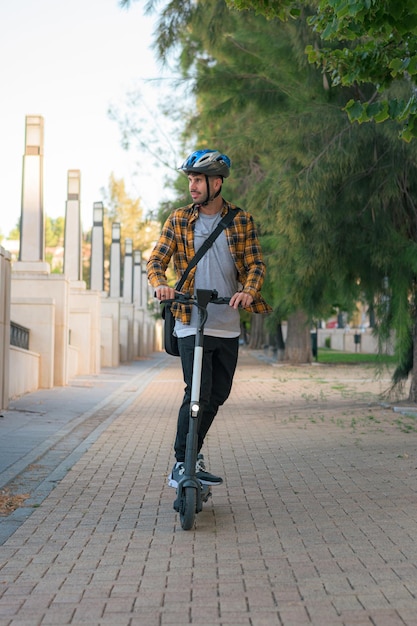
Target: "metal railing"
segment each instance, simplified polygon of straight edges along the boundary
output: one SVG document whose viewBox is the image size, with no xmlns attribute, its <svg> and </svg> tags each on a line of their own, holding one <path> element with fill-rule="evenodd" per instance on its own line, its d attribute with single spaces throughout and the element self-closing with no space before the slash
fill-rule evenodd
<svg viewBox="0 0 417 626">
<path fill-rule="evenodd" d="M 10 322 L 10 345 L 24 349 L 29 350 L 29 342 L 30 330 L 14 322 Z"/>
</svg>

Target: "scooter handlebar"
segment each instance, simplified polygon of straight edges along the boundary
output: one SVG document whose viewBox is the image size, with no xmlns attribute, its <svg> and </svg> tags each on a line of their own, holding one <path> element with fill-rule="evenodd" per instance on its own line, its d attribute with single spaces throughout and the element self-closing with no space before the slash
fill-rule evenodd
<svg viewBox="0 0 417 626">
<path fill-rule="evenodd" d="M 229 304 L 231 299 L 230 297 L 218 297 L 210 301 L 211 303 L 218 304 Z"/>
<path fill-rule="evenodd" d="M 159 302 L 163 305 L 170 305 L 175 302 L 193 304 L 198 305 L 198 300 L 196 295 L 186 294 L 179 292 L 175 293 L 175 298 L 171 299 L 166 299 Z M 218 297 L 217 291 L 213 290 L 209 303 L 218 304 L 229 304 L 231 297 Z M 156 292 L 154 292 L 155 298 L 156 296 Z"/>
</svg>

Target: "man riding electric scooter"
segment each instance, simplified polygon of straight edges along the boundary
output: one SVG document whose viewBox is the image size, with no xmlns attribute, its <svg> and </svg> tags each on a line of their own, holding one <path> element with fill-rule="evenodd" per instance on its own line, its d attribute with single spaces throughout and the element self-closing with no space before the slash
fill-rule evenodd
<svg viewBox="0 0 417 626">
<path fill-rule="evenodd" d="M 178 281 L 196 252 L 226 215 L 232 211 L 233 218 L 187 276 L 181 289 L 182 293 L 193 295 L 199 290 L 213 290 L 230 299 L 228 304 L 208 304 L 204 333 L 200 396 L 201 412 L 198 422 L 198 458 L 196 462 L 196 476 L 202 485 L 214 486 L 223 483 L 222 478 L 207 471 L 201 451 L 206 436 L 219 408 L 229 396 L 237 363 L 240 329 L 239 307 L 258 314 L 272 311 L 260 294 L 265 272 L 265 266 L 254 221 L 250 214 L 225 200 L 221 195 L 223 180 L 229 176 L 231 163 L 228 157 L 216 150 L 199 150 L 191 154 L 179 168 L 188 178 L 192 203 L 173 211 L 164 224 L 160 237 L 151 254 L 147 264 L 148 278 L 158 300 L 175 300 L 175 287 L 168 285 L 166 270 L 172 256 Z M 176 318 L 175 327 L 186 388 L 179 412 L 174 450 L 176 459 L 169 478 L 169 485 L 176 488 L 183 475 L 189 422 L 195 340 L 198 323 L 197 307 L 174 303 L 172 310 Z"/>
</svg>

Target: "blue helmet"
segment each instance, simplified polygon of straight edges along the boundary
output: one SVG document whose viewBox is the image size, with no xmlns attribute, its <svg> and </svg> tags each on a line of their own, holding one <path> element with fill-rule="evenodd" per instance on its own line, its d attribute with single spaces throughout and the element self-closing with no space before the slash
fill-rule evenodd
<svg viewBox="0 0 417 626">
<path fill-rule="evenodd" d="M 205 149 L 196 151 L 189 155 L 182 165 L 178 169 L 186 173 L 192 172 L 204 174 L 208 176 L 220 176 L 224 178 L 229 177 L 231 165 L 231 160 L 225 155 L 216 150 Z"/>
</svg>

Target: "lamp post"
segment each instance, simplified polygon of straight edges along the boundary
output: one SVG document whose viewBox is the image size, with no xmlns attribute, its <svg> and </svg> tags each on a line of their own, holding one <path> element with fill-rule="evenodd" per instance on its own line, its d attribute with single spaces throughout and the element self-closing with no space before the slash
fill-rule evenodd
<svg viewBox="0 0 417 626">
<path fill-rule="evenodd" d="M 94 202 L 93 205 L 93 225 L 96 226 L 103 226 L 103 220 L 104 210 L 103 203 L 101 202 Z"/>
<path fill-rule="evenodd" d="M 133 240 L 130 238 L 126 238 L 125 241 L 124 271 L 123 272 L 123 301 L 127 303 L 132 303 L 133 299 Z"/>
<path fill-rule="evenodd" d="M 120 283 L 121 285 L 121 251 L 120 247 L 121 225 L 117 222 L 112 223 L 112 238 L 110 254 L 110 297 L 119 298 L 121 294 Z"/>
<path fill-rule="evenodd" d="M 133 290 L 133 297 L 136 307 L 141 308 L 142 306 L 142 254 L 140 250 L 135 250 L 133 254 L 134 262 L 134 267 Z"/>
<path fill-rule="evenodd" d="M 103 220 L 104 210 L 102 202 L 93 202 L 93 222 L 91 246 L 90 273 L 90 289 L 102 292 L 104 291 L 104 235 Z"/>
</svg>

